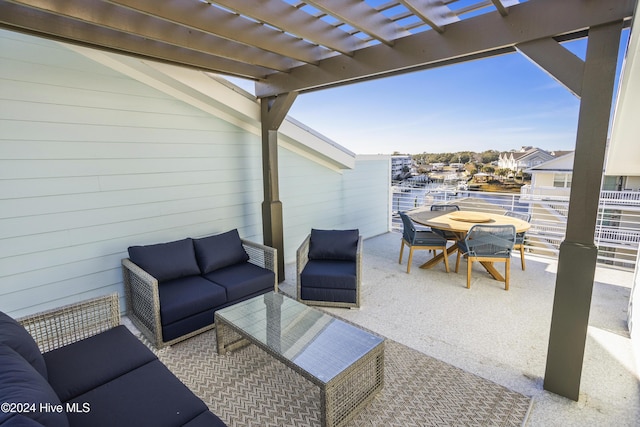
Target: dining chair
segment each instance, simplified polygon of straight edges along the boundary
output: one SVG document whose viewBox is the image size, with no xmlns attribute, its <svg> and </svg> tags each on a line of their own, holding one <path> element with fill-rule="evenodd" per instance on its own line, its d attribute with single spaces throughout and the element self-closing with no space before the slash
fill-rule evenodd
<svg viewBox="0 0 640 427">
<path fill-rule="evenodd" d="M 516 234 L 516 238 L 514 248 L 520 251 L 521 267 L 524 272 L 525 268 L 525 236 L 526 232 L 520 232 Z M 530 213 L 518 212 L 510 210 L 503 215 L 510 217 L 516 218 L 522 220 L 526 222 L 530 222 L 531 217 Z"/>
<path fill-rule="evenodd" d="M 460 211 L 459 206 L 454 204 L 435 204 L 430 207 L 430 211 L 440 211 L 445 212 Z M 432 228 L 434 232 L 443 237 L 449 241 L 456 241 L 460 238 L 455 232 L 449 231 Z"/>
<path fill-rule="evenodd" d="M 434 257 L 437 250 L 442 250 L 446 272 L 449 272 L 449 267 L 447 253 L 447 240 L 441 236 L 432 231 L 417 231 L 413 222 L 405 212 L 399 213 L 403 223 L 403 236 L 401 242 L 399 261 L 401 265 L 405 245 L 409 247 L 409 253 L 407 269 L 408 274 L 410 271 L 414 249 L 421 250 L 434 250 Z"/>
<path fill-rule="evenodd" d="M 483 263 L 505 262 L 505 290 L 509 290 L 510 261 L 511 253 L 515 243 L 516 233 L 515 228 L 512 224 L 504 225 L 495 225 L 477 224 L 472 226 L 464 239 L 457 242 L 458 248 L 458 252 L 455 271 L 458 272 L 461 255 L 467 257 L 467 288 L 470 288 L 472 267 L 474 260 Z"/>
</svg>

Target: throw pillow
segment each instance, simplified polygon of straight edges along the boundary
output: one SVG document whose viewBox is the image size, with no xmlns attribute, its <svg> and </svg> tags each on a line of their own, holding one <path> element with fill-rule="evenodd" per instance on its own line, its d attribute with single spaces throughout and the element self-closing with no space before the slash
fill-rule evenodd
<svg viewBox="0 0 640 427">
<path fill-rule="evenodd" d="M 142 246 L 134 246 L 127 248 L 131 261 L 140 267 L 160 282 L 192 275 L 199 275 L 200 271 L 196 259 L 192 239 L 188 238 L 186 239 L 165 243 Z"/>
<path fill-rule="evenodd" d="M 237 229 L 234 229 L 221 234 L 193 240 L 197 259 L 197 260 L 203 275 L 213 271 L 232 265 L 248 261 L 249 257 L 244 248 Z"/>
<path fill-rule="evenodd" d="M 336 260 L 355 261 L 357 256 L 357 246 L 359 238 L 359 229 L 349 230 L 324 230 L 312 229 L 310 238 L 309 259 L 322 260 Z"/>
<path fill-rule="evenodd" d="M 11 348 L 20 355 L 40 373 L 44 379 L 48 378 L 46 366 L 44 359 L 36 342 L 26 329 L 17 321 L 3 312 L 0 312 L 0 345 L 5 344 Z"/>
<path fill-rule="evenodd" d="M 1 344 L 0 349 L 0 389 L 0 396 L 2 396 L 2 402 L 9 410 L 0 412 L 0 425 L 17 415 L 11 411 L 11 404 L 22 405 L 20 414 L 34 420 L 43 425 L 54 427 L 68 427 L 68 420 L 58 397 L 46 380 L 19 354 L 7 345 Z M 57 412 L 57 408 L 62 408 L 62 412 Z"/>
</svg>

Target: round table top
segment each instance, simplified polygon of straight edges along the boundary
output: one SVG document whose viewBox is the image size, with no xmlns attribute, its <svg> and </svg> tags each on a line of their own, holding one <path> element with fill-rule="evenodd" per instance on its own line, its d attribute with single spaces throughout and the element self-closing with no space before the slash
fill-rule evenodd
<svg viewBox="0 0 640 427">
<path fill-rule="evenodd" d="M 472 226 L 478 224 L 484 224 L 501 225 L 510 224 L 514 225 L 517 233 L 527 231 L 531 226 L 528 222 L 515 218 L 499 214 L 471 211 L 452 211 L 448 212 L 423 210 L 419 211 L 407 212 L 408 216 L 416 223 L 438 229 L 462 233 L 467 233 Z"/>
</svg>

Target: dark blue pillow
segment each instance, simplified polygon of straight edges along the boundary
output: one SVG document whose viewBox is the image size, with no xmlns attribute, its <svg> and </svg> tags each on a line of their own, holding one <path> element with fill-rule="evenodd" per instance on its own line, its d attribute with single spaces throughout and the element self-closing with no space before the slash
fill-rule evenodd
<svg viewBox="0 0 640 427">
<path fill-rule="evenodd" d="M 359 238 L 359 229 L 349 230 L 322 230 L 312 229 L 310 238 L 309 259 L 322 260 L 334 260 L 355 261 L 357 256 L 357 246 Z"/>
<path fill-rule="evenodd" d="M 68 427 L 69 423 L 63 408 L 63 413 L 41 410 L 41 405 L 49 404 L 55 407 L 62 404 L 58 397 L 46 380 L 19 354 L 7 345 L 1 343 L 0 349 L 0 394 L 2 403 L 28 404 L 29 411 L 21 411 L 21 414 L 49 427 Z M 3 410 L 0 414 L 0 425 L 16 414 Z"/>
<path fill-rule="evenodd" d="M 202 274 L 206 274 L 215 270 L 248 261 L 249 257 L 244 248 L 237 229 L 234 229 L 221 234 L 193 240 L 197 259 Z"/>
<path fill-rule="evenodd" d="M 160 282 L 192 275 L 199 275 L 200 271 L 196 259 L 192 239 L 189 238 L 181 240 L 165 243 L 143 246 L 134 246 L 127 248 L 131 261 L 140 267 Z"/>
<path fill-rule="evenodd" d="M 46 381 L 48 377 L 45 361 L 36 342 L 26 329 L 18 322 L 3 312 L 0 312 L 0 345 L 5 344 L 11 348 L 20 355 L 38 371 Z"/>
</svg>

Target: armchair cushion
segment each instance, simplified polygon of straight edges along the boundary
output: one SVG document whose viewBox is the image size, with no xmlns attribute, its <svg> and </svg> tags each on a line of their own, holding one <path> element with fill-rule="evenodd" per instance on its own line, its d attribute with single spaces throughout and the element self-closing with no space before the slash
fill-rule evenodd
<svg viewBox="0 0 640 427">
<path fill-rule="evenodd" d="M 356 261 L 359 236 L 359 230 L 322 230 L 312 229 L 311 232 L 308 256 L 310 260 L 329 260 Z"/>
<path fill-rule="evenodd" d="M 48 374 L 45 362 L 37 344 L 33 338 L 29 333 L 19 322 L 2 312 L 0 312 L 0 345 L 4 344 L 11 348 L 35 368 L 34 369 L 45 379 L 48 379 Z"/>
<path fill-rule="evenodd" d="M 226 292 L 224 288 L 200 276 L 191 276 L 173 280 L 160 284 L 158 288 L 160 303 L 160 312 L 162 325 L 166 325 L 222 305 L 227 302 Z"/>
<path fill-rule="evenodd" d="M 193 240 L 198 264 L 203 275 L 216 270 L 236 264 L 248 261 L 249 257 L 244 248 L 237 229 L 235 229 L 221 234 Z"/>
<path fill-rule="evenodd" d="M 186 239 L 165 243 L 142 246 L 132 246 L 128 248 L 128 251 L 131 261 L 140 267 L 160 282 L 166 281 L 192 275 L 200 275 L 200 270 L 195 256 L 193 240 L 187 237 Z"/>
<path fill-rule="evenodd" d="M 2 403 L 27 403 L 35 405 L 34 410 L 21 413 L 25 416 L 34 420 L 43 425 L 55 427 L 69 427 L 66 412 L 59 413 L 52 411 L 40 411 L 40 404 L 61 405 L 60 400 L 45 378 L 28 362 L 19 354 L 6 344 L 0 344 L 0 391 L 2 398 Z M 15 415 L 4 410 L 0 415 L 0 425 Z"/>
<path fill-rule="evenodd" d="M 350 289 L 355 290 L 357 285 L 356 268 L 356 262 L 334 260 L 309 260 L 300 275 L 301 288 L 311 287 L 312 288 L 339 289 Z"/>
<path fill-rule="evenodd" d="M 104 384 L 157 358 L 132 334 L 122 324 L 112 329 L 66 346 L 48 352 L 43 355 L 49 371 L 49 381 L 56 393 L 63 402 L 74 398 L 88 391 Z"/>
<path fill-rule="evenodd" d="M 209 273 L 203 277 L 218 284 L 225 288 L 228 301 L 238 301 L 259 292 L 263 292 L 269 289 L 273 289 L 275 282 L 275 274 L 271 271 L 257 266 L 248 262 L 245 262 L 221 268 Z"/>
</svg>

